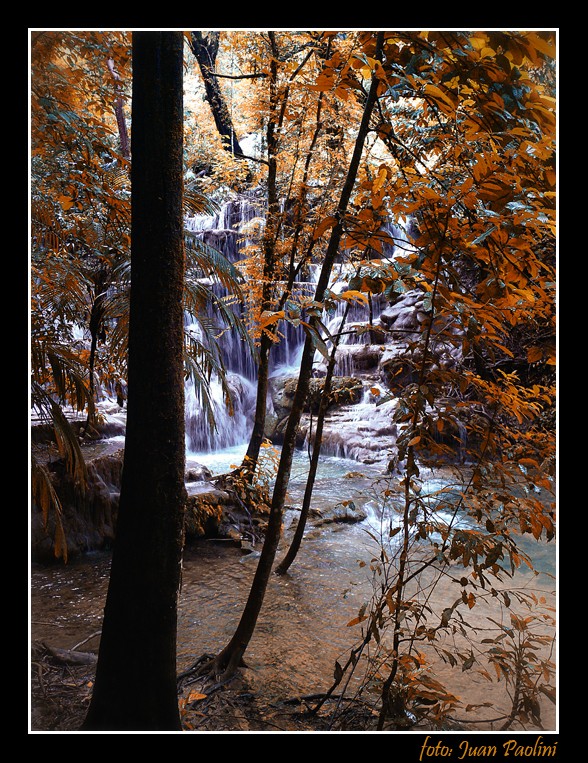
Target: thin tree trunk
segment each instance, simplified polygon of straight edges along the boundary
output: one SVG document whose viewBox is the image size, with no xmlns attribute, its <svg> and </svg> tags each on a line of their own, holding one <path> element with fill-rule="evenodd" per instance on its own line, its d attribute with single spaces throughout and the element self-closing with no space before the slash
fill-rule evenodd
<svg viewBox="0 0 588 763">
<path fill-rule="evenodd" d="M 99 731 L 149 731 L 181 729 L 176 688 L 176 650 L 177 602 L 180 582 L 185 496 L 184 474 L 185 464 L 183 358 L 183 294 L 184 272 L 182 208 L 183 130 L 182 67 L 183 36 L 180 32 L 133 32 L 132 232 L 132 270 L 128 372 L 128 417 L 118 522 L 93 695 L 83 729 Z"/>
<path fill-rule="evenodd" d="M 276 124 L 275 115 L 278 107 L 276 87 L 278 51 L 274 32 L 268 33 L 272 48 L 273 58 L 270 68 L 270 101 L 272 105 L 272 113 L 268 125 L 267 141 L 268 149 L 268 219 L 273 220 L 273 224 L 266 228 L 264 242 L 264 309 L 272 309 L 270 295 L 271 281 L 274 277 L 275 263 L 275 248 L 279 227 L 275 224 L 279 210 L 279 203 L 277 191 L 277 156 L 278 152 L 277 135 L 282 124 L 289 95 L 289 85 L 285 88 L 280 106 L 280 113 Z M 262 442 L 264 438 L 266 419 L 270 352 L 274 343 L 271 337 L 264 333 L 260 342 L 260 346 L 255 417 L 247 452 L 242 467 L 251 478 L 257 466 Z M 308 190 L 308 176 L 317 140 L 322 127 L 321 116 L 323 97 L 322 92 L 318 99 L 314 133 L 307 153 L 300 190 L 294 209 L 295 225 L 289 259 L 287 284 L 279 300 L 278 309 L 282 309 L 293 287 L 298 271 L 295 263 L 299 239 L 305 223 L 304 209 Z M 290 81 L 295 79 L 303 64 L 293 73 Z M 314 240 L 305 258 L 310 259 Z M 327 50 L 331 49 L 328 43 Z"/>
<path fill-rule="evenodd" d="M 264 439 L 269 383 L 269 374 L 270 354 L 273 343 L 270 337 L 263 333 L 260 342 L 256 394 L 256 404 L 253 425 L 246 453 L 241 466 L 242 471 L 248 481 L 252 480 L 256 469 L 262 444 Z"/>
<path fill-rule="evenodd" d="M 295 559 L 301 544 L 310 508 L 314 485 L 318 468 L 321 449 L 325 417 L 328 409 L 338 346 L 340 339 L 340 334 L 346 321 L 350 306 L 348 301 L 345 309 L 337 335 L 334 340 L 324 380 L 313 441 L 311 458 L 300 515 L 291 544 L 285 556 L 276 568 L 276 574 L 281 575 L 285 574 Z"/>
<path fill-rule="evenodd" d="M 91 339 L 90 351 L 88 367 L 89 379 L 89 393 L 90 403 L 88 407 L 88 414 L 86 422 L 86 433 L 88 434 L 92 432 L 95 422 L 95 407 L 96 399 L 95 370 L 98 341 L 103 328 L 104 316 L 104 304 L 106 297 L 107 280 L 105 270 L 99 270 L 94 277 L 94 294 L 96 295 L 93 301 L 92 306 L 89 323 L 89 328 Z"/>
<path fill-rule="evenodd" d="M 305 341 L 297 386 L 291 411 L 287 422 L 279 465 L 274 488 L 266 536 L 248 599 L 238 626 L 231 640 L 215 659 L 215 667 L 224 679 L 230 677 L 237 669 L 252 637 L 263 602 L 281 533 L 283 509 L 296 445 L 296 437 L 300 419 L 307 396 L 311 378 L 315 345 L 310 331 Z M 343 232 L 343 220 L 347 210 L 356 178 L 371 117 L 377 98 L 378 79 L 374 72 L 346 178 L 341 194 L 336 213 L 337 224 L 333 227 L 315 293 L 315 301 L 321 302 L 328 284 Z M 376 58 L 380 59 L 384 36 L 383 32 L 378 32 Z M 318 331 L 318 318 L 312 317 L 309 321 L 312 330 Z"/>
<path fill-rule="evenodd" d="M 392 690 L 400 667 L 400 649 L 402 602 L 405 592 L 410 536 L 410 527 L 409 516 L 412 504 L 410 486 L 413 475 L 418 474 L 414 444 L 407 447 L 406 464 L 404 471 L 404 504 L 402 524 L 403 544 L 395 582 L 396 590 L 396 604 L 393 617 L 394 623 L 392 652 L 393 658 L 391 671 L 383 684 L 381 694 L 382 702 L 376 730 L 383 730 L 387 718 L 401 714 L 404 710 L 401 697 Z M 431 297 L 431 313 L 428 320 L 424 336 L 422 356 L 420 363 L 418 384 L 419 390 L 424 383 L 432 336 L 433 320 L 437 307 L 436 297 L 437 297 L 443 259 L 442 254 L 450 216 L 447 216 L 437 244 L 437 262 Z M 417 426 L 419 413 L 423 403 L 421 402 L 413 411 L 411 424 L 414 433 Z"/>
<path fill-rule="evenodd" d="M 125 159 L 130 159 L 130 150 L 128 134 L 126 123 L 124 115 L 123 101 L 123 97 L 118 97 L 115 102 L 114 106 L 121 145 L 121 153 Z M 115 81 L 118 83 L 120 82 L 120 76 L 115 68 L 114 60 L 110 58 L 108 60 L 108 67 Z M 121 89 L 120 84 L 116 87 L 119 91 Z"/>
<path fill-rule="evenodd" d="M 268 191 L 268 208 L 262 246 L 264 259 L 263 280 L 262 310 L 271 310 L 273 299 L 273 283 L 275 275 L 276 259 L 275 249 L 278 228 L 279 202 L 277 186 L 277 97 L 277 52 L 275 48 L 275 35 L 270 31 L 269 36 L 275 53 L 270 64 L 269 91 L 270 97 L 270 112 L 266 134 L 268 161 L 267 187 Z M 264 329 L 260 341 L 256 403 L 253 427 L 242 468 L 248 479 L 252 480 L 258 461 L 265 430 L 269 376 L 270 354 L 274 342 Z"/>
</svg>

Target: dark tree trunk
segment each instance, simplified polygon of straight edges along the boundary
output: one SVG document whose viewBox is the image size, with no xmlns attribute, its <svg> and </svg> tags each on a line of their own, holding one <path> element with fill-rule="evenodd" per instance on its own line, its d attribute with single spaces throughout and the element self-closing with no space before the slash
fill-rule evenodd
<svg viewBox="0 0 588 763">
<path fill-rule="evenodd" d="M 264 439 L 269 381 L 269 374 L 270 354 L 273 342 L 265 333 L 261 338 L 260 342 L 256 394 L 256 405 L 252 429 L 247 450 L 241 466 L 242 471 L 246 479 L 251 483 L 256 469 L 262 444 Z"/>
<path fill-rule="evenodd" d="M 215 668 L 226 679 L 237 670 L 252 637 L 263 602 L 280 537 L 284 504 L 296 445 L 296 439 L 299 423 L 310 385 L 315 347 L 312 335 L 308 333 L 304 345 L 297 386 L 287 424 L 273 493 L 269 519 L 264 543 L 247 602 L 235 633 L 230 641 L 215 660 Z M 315 301 L 321 302 L 328 284 L 343 232 L 343 220 L 348 208 L 372 114 L 377 98 L 378 78 L 374 75 L 366 102 L 353 153 L 335 216 L 339 220 L 333 228 L 321 270 L 315 293 Z M 383 32 L 377 34 L 377 48 L 376 57 L 380 59 L 383 42 Z M 318 319 L 314 317 L 308 320 L 314 331 L 318 331 Z"/>
<path fill-rule="evenodd" d="M 176 685 L 176 620 L 183 540 L 184 484 L 183 288 L 184 278 L 182 203 L 183 100 L 182 95 L 182 36 L 181 32 L 133 32 L 132 229 L 132 269 L 128 371 L 128 417 L 118 523 L 93 696 L 83 729 L 119 731 L 180 730 Z"/>
<path fill-rule="evenodd" d="M 214 70 L 219 41 L 219 32 L 212 32 L 208 38 L 199 31 L 192 31 L 190 39 L 190 47 L 196 58 L 202 75 L 206 94 L 206 98 L 210 106 L 217 130 L 223 140 L 224 147 L 237 158 L 246 158 L 239 144 L 230 113 L 225 101 L 218 79 L 215 75 Z"/>
<path fill-rule="evenodd" d="M 339 333 L 333 343 L 325 377 L 318 411 L 309 470 L 300 514 L 294 535 L 288 551 L 276 568 L 276 573 L 281 575 L 285 574 L 295 559 L 301 545 L 310 509 L 312 496 L 319 462 L 325 418 L 328 408 L 334 370 L 336 363 L 336 356 L 340 338 L 340 334 L 346 321 L 350 306 L 348 301 L 339 328 Z"/>
<path fill-rule="evenodd" d="M 264 287 L 263 310 L 273 310 L 272 298 L 273 282 L 275 277 L 276 261 L 275 249 L 280 229 L 279 220 L 279 202 L 277 186 L 277 156 L 279 152 L 278 136 L 283 120 L 289 97 L 289 86 L 287 86 L 278 100 L 277 81 L 277 62 L 279 55 L 275 34 L 271 30 L 268 34 L 272 50 L 272 60 L 270 65 L 269 82 L 271 111 L 266 135 L 268 158 L 268 212 L 263 244 L 264 258 Z M 256 406 L 253 427 L 246 455 L 242 465 L 244 472 L 251 478 L 257 466 L 261 445 L 264 438 L 266 417 L 270 355 L 274 342 L 270 335 L 263 333 L 260 344 Z M 297 277 L 296 256 L 298 252 L 298 243 L 305 221 L 304 211 L 308 189 L 308 176 L 315 146 L 322 126 L 321 115 L 323 97 L 321 92 L 318 99 L 315 129 L 305 161 L 303 177 L 298 197 L 294 202 L 292 245 L 289 258 L 287 285 L 278 301 L 279 309 L 283 307 Z M 314 241 L 307 252 L 306 259 L 310 260 Z M 330 48 L 330 42 L 326 47 L 327 52 Z"/>
</svg>

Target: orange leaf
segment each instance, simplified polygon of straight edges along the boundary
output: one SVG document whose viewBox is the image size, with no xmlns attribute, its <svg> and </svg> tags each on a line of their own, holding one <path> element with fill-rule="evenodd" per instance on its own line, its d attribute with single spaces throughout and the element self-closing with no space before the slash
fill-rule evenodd
<svg viewBox="0 0 588 763">
<path fill-rule="evenodd" d="M 527 361 L 530 363 L 541 361 L 543 357 L 543 350 L 539 347 L 530 347 L 527 352 Z"/>
<path fill-rule="evenodd" d="M 363 615 L 363 616 L 354 618 L 350 621 L 347 623 L 347 627 L 350 627 L 360 623 L 367 619 L 367 616 Z"/>
<path fill-rule="evenodd" d="M 187 702 L 191 702 L 201 700 L 207 697 L 207 696 L 208 695 L 197 692 L 192 692 L 188 695 L 187 700 Z"/>
<path fill-rule="evenodd" d="M 322 220 L 317 227 L 314 232 L 313 236 L 314 240 L 318 239 L 327 229 L 332 227 L 336 224 L 337 220 L 334 216 L 329 216 Z"/>
</svg>

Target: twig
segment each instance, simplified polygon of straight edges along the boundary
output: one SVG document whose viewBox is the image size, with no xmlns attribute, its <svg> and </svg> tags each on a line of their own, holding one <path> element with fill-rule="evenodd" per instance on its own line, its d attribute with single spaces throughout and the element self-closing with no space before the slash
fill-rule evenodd
<svg viewBox="0 0 588 763">
<path fill-rule="evenodd" d="M 506 714 L 498 717 L 489 719 L 462 719 L 456 718 L 452 716 L 447 716 L 448 719 L 457 723 L 462 724 L 469 724 L 492 723 L 500 721 L 509 718 Z"/>
<path fill-rule="evenodd" d="M 65 626 L 67 625 L 58 623 L 45 621 L 31 621 L 31 625 L 48 625 L 56 627 L 62 627 L 60 628 L 67 627 Z"/>
<path fill-rule="evenodd" d="M 71 648 L 71 652 L 76 650 L 81 646 L 85 644 L 89 641 L 97 636 L 101 635 L 101 629 L 97 631 L 96 631 L 89 636 L 83 640 L 79 642 L 74 646 Z"/>
<path fill-rule="evenodd" d="M 302 704 L 303 702 L 312 701 L 323 699 L 325 700 L 330 699 L 339 699 L 344 695 L 332 694 L 328 692 L 323 692 L 321 693 L 317 693 L 306 695 L 302 695 L 279 701 L 274 706 L 294 704 Z"/>
</svg>

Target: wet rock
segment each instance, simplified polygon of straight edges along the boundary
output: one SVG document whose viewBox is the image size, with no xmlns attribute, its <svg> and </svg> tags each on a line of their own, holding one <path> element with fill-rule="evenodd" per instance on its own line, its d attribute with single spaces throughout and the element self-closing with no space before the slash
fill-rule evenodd
<svg viewBox="0 0 588 763">
<path fill-rule="evenodd" d="M 231 507 L 233 502 L 229 493 L 203 481 L 196 481 L 186 483 L 187 495 L 185 514 L 185 530 L 187 539 L 205 537 L 225 537 L 221 531 L 227 507 Z"/>
<path fill-rule="evenodd" d="M 68 559 L 83 553 L 108 547 L 114 538 L 118 508 L 123 459 L 123 449 L 115 452 L 86 457 L 87 479 L 86 489 L 82 491 L 67 471 L 61 458 L 47 464 L 53 487 L 61 501 L 62 523 L 65 531 Z M 39 507 L 33 504 L 31 514 L 31 553 L 33 561 L 48 563 L 56 561 L 55 550 L 56 520 L 54 512 L 50 510 L 46 523 Z"/>
<path fill-rule="evenodd" d="M 209 481 L 213 476 L 212 471 L 202 464 L 195 464 L 186 471 L 185 480 L 187 482 L 198 482 Z"/>
<path fill-rule="evenodd" d="M 270 380 L 270 391 L 273 410 L 273 414 L 279 425 L 288 414 L 291 408 L 298 381 L 298 376 L 276 377 Z M 329 397 L 329 406 L 332 407 L 357 403 L 361 400 L 363 388 L 362 380 L 347 375 L 346 377 L 333 377 Z M 317 411 L 324 388 L 324 378 L 311 378 L 309 392 L 305 410 Z M 366 350 L 361 346 L 356 346 L 356 350 Z"/>
<path fill-rule="evenodd" d="M 325 455 L 331 455 L 353 459 L 361 463 L 372 464 L 382 463 L 384 466 L 396 452 L 397 427 L 393 419 L 396 403 L 394 399 L 377 406 L 371 403 L 362 402 L 351 406 L 344 406 L 331 410 L 327 415 L 324 422 L 321 451 Z M 301 436 L 307 437 L 311 429 L 310 415 L 306 414 L 301 421 L 300 432 Z"/>
<path fill-rule="evenodd" d="M 363 345 L 342 345 L 337 350 L 337 361 L 338 367 L 343 369 L 349 373 L 364 373 L 372 370 L 376 368 L 385 349 L 385 345 L 379 345 L 365 344 Z M 358 380 L 355 376 L 350 378 L 355 378 L 356 384 Z"/>
<path fill-rule="evenodd" d="M 310 513 L 310 521 L 316 527 L 323 526 L 329 524 L 351 524 L 361 522 L 367 518 L 367 514 L 363 508 L 357 507 L 353 501 L 346 501 L 324 509 L 313 509 Z"/>
<path fill-rule="evenodd" d="M 363 385 L 360 379 L 349 377 L 333 377 L 329 394 L 329 409 L 338 406 L 354 404 L 360 402 L 363 391 Z M 315 413 L 318 411 L 324 388 L 324 379 L 318 378 L 313 378 L 310 382 L 309 395 L 306 410 L 310 410 Z"/>
<path fill-rule="evenodd" d="M 416 305 L 422 305 L 424 297 L 423 292 L 413 291 L 409 291 L 399 296 L 394 303 L 386 308 L 380 313 L 379 320 L 383 327 L 389 331 L 398 330 L 412 330 L 417 331 L 419 327 L 418 319 L 416 315 L 417 309 Z"/>
</svg>

